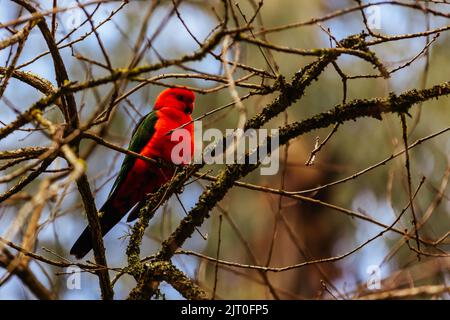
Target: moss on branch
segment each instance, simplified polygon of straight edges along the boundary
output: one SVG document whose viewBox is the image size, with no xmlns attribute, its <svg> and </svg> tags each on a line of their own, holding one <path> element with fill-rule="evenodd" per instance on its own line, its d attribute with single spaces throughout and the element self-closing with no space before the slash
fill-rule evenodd
<svg viewBox="0 0 450 320">
<path fill-rule="evenodd" d="M 146 300 L 151 298 L 157 291 L 158 283 L 164 281 L 168 283 L 172 286 L 185 298 L 191 300 L 202 300 L 207 299 L 207 294 L 196 284 L 170 262 L 166 261 L 157 260 L 149 262 L 144 265 L 145 272 L 139 281 L 137 286 L 130 292 L 128 299 L 133 300 Z"/>
</svg>

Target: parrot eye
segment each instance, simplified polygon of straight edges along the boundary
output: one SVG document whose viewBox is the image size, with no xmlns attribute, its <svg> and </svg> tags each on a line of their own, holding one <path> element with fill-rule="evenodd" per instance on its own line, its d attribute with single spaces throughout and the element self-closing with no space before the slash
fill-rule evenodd
<svg viewBox="0 0 450 320">
<path fill-rule="evenodd" d="M 184 97 L 182 95 L 178 95 L 176 96 L 177 100 L 182 101 L 184 101 Z"/>
</svg>

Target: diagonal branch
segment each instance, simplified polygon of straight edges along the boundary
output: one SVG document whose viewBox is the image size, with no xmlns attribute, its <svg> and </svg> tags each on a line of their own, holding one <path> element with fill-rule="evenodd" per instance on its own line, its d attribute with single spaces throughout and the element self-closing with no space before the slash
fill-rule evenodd
<svg viewBox="0 0 450 320">
<path fill-rule="evenodd" d="M 315 116 L 306 120 L 288 125 L 280 129 L 279 139 L 280 145 L 284 145 L 290 140 L 303 134 L 320 128 L 324 128 L 334 124 L 357 119 L 363 117 L 373 117 L 379 119 L 383 113 L 404 113 L 415 104 L 441 96 L 450 94 L 450 82 L 446 82 L 424 90 L 412 90 L 398 96 L 392 94 L 388 97 L 375 99 L 363 100 L 355 100 L 343 105 L 339 105 L 327 112 Z M 199 227 L 209 215 L 210 210 L 224 197 L 227 192 L 234 184 L 234 182 L 243 177 L 257 168 L 258 164 L 243 164 L 241 165 L 230 165 L 218 174 L 217 181 L 213 183 L 203 192 L 194 208 L 190 211 L 188 216 L 183 219 L 177 228 L 168 239 L 163 242 L 162 247 L 158 255 L 159 258 L 167 260 L 171 258 L 175 252 L 192 234 L 196 227 Z"/>
</svg>

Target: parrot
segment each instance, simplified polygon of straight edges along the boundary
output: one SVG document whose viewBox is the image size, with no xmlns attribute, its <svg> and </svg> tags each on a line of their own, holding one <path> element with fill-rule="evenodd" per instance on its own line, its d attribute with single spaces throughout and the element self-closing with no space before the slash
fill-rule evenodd
<svg viewBox="0 0 450 320">
<path fill-rule="evenodd" d="M 171 140 L 171 133 L 182 127 L 187 133 L 187 142 L 190 146 L 188 158 L 193 156 L 194 146 L 194 128 L 191 115 L 193 111 L 195 98 L 194 92 L 186 88 L 175 87 L 166 89 L 159 94 L 155 102 L 153 110 L 141 118 L 133 131 L 128 149 L 146 157 L 170 163 L 174 163 L 171 158 L 173 148 L 179 142 Z M 145 202 L 146 195 L 155 192 L 173 176 L 175 169 L 171 166 L 160 166 L 127 154 L 122 162 L 121 167 L 107 199 L 99 211 L 99 219 L 102 237 L 110 230 L 131 210 L 126 222 L 131 222 L 137 218 L 140 210 Z M 71 248 L 70 254 L 81 260 L 92 248 L 91 232 L 88 225 Z"/>
</svg>

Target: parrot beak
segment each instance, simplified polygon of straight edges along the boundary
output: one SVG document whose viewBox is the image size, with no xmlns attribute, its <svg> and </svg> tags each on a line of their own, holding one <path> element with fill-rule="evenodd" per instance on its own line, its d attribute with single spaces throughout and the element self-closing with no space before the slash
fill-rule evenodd
<svg viewBox="0 0 450 320">
<path fill-rule="evenodd" d="M 191 103 L 187 105 L 184 111 L 186 115 L 187 114 L 191 114 L 193 111 L 194 105 L 195 104 Z"/>
</svg>

